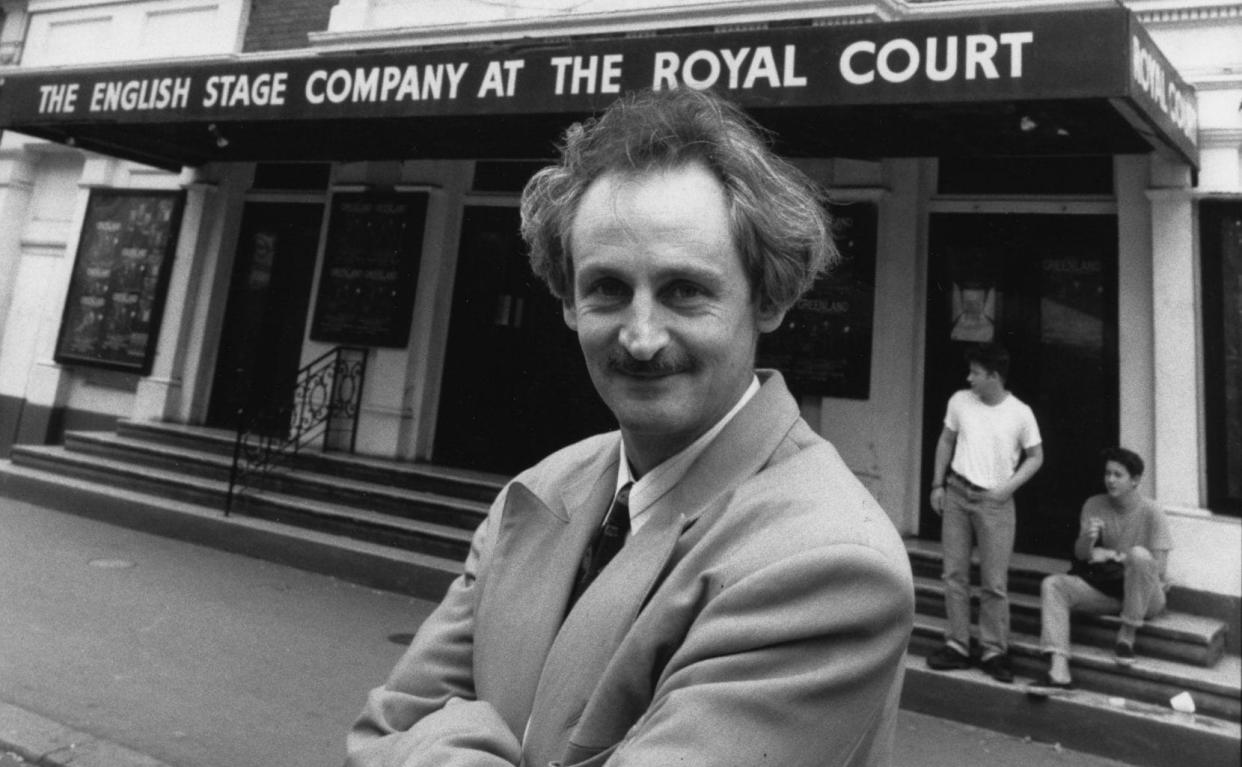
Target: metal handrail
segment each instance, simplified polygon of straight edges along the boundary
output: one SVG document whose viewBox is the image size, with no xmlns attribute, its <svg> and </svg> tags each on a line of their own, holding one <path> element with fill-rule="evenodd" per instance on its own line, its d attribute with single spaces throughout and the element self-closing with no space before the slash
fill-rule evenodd
<svg viewBox="0 0 1242 767">
<path fill-rule="evenodd" d="M 340 450 L 353 453 L 356 445 L 358 416 L 366 371 L 367 352 L 366 348 L 339 346 L 301 367 L 294 377 L 292 387 L 277 387 L 283 394 L 272 404 L 255 408 L 248 398 L 238 414 L 238 423 L 224 514 L 229 515 L 237 498 L 267 478 L 273 470 L 285 464 L 308 446 L 320 441 L 323 450 Z"/>
</svg>

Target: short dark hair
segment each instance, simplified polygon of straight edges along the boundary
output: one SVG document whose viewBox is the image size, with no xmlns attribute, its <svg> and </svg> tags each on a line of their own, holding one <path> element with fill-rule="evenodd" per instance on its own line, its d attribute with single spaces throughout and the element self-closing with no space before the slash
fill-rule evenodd
<svg viewBox="0 0 1242 767">
<path fill-rule="evenodd" d="M 988 343 L 973 344 L 965 349 L 964 356 L 967 364 L 977 364 L 987 372 L 998 374 L 1002 380 L 1007 381 L 1009 373 L 1010 359 L 1008 351 L 999 343 L 992 342 Z"/>
<path fill-rule="evenodd" d="M 1101 453 L 1102 462 L 1106 464 L 1111 461 L 1121 464 L 1132 477 L 1142 477 L 1145 467 L 1143 459 L 1133 451 L 1120 446 L 1104 449 Z"/>
<path fill-rule="evenodd" d="M 565 304 L 573 300 L 573 269 L 570 234 L 581 197 L 593 182 L 607 173 L 638 174 L 702 163 L 722 184 L 726 197 L 732 239 L 741 257 L 752 292 L 762 309 L 788 309 L 840 257 L 831 235 L 831 223 L 822 192 L 806 175 L 770 150 L 767 133 L 735 104 L 709 92 L 680 88 L 664 91 L 640 90 L 617 100 L 601 115 L 573 125 L 564 133 L 560 161 L 536 173 L 524 190 L 521 203 L 522 234 L 529 247 L 532 269 Z"/>
</svg>

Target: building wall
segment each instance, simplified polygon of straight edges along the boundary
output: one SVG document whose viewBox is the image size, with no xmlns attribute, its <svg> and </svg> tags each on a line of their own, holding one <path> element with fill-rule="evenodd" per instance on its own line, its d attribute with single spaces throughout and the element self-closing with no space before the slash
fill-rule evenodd
<svg viewBox="0 0 1242 767">
<path fill-rule="evenodd" d="M 1236 3 L 1138 0 L 1129 3 L 1178 70 L 1199 89 L 1202 153 L 1197 189 L 1187 166 L 1158 156 L 1118 157 L 1116 164 L 1116 207 L 1120 228 L 1119 310 L 1120 386 L 1118 407 L 1121 440 L 1150 458 L 1145 488 L 1173 509 L 1180 544 L 1172 562 L 1173 576 L 1228 593 L 1238 593 L 1237 520 L 1219 519 L 1204 510 L 1202 401 L 1204 382 L 1198 337 L 1195 201 L 1202 194 L 1242 195 L 1239 149 L 1242 144 L 1242 78 L 1242 16 Z M 889 161 L 868 169 L 856 168 L 862 187 L 880 191 L 882 241 L 879 246 L 875 349 L 872 398 L 865 402 L 827 398 L 802 403 L 804 413 L 840 448 L 847 461 L 908 534 L 917 528 L 919 445 L 909 432 L 922 410 L 922 357 L 926 216 L 935 161 Z M 413 5 L 385 0 L 338 0 L 325 32 L 310 35 L 315 44 L 326 48 L 499 39 L 527 34 L 645 31 L 658 17 L 663 28 L 716 26 L 799 17 L 829 23 L 1020 10 L 1046 10 L 1082 4 L 1048 0 L 1024 3 L 966 0 L 861 3 L 737 2 L 682 3 L 669 0 L 634 3 L 425 2 Z M 1205 526 L 1219 528 L 1219 535 L 1204 534 Z"/>
<path fill-rule="evenodd" d="M 54 434 L 57 425 L 117 416 L 202 421 L 207 402 L 238 226 L 249 183 L 249 165 L 211 168 L 180 178 L 9 135 L 0 141 L 0 216 L 25 223 L 0 234 L 0 450 L 21 434 Z M 1215 590 L 1238 594 L 1238 524 L 1203 511 L 1202 406 L 1203 379 L 1198 337 L 1195 200 L 1205 194 L 1242 197 L 1242 16 L 1235 2 L 1131 2 L 1173 64 L 1199 88 L 1202 165 L 1195 188 L 1186 166 L 1147 155 L 1117 158 L 1116 206 L 1120 225 L 1120 439 L 1151 459 L 1145 488 L 1176 511 L 1174 578 Z M 1061 0 L 837 3 L 784 0 L 700 2 L 397 2 L 393 0 L 221 0 L 213 4 L 171 0 L 112 3 L 99 0 L 31 0 L 22 66 L 36 66 L 297 48 L 376 47 L 659 28 L 723 26 L 798 18 L 827 23 L 1075 5 Z M 828 437 L 906 533 L 916 534 L 921 493 L 919 434 L 922 398 L 927 219 L 936 164 L 931 158 L 863 163 L 823 160 L 813 169 L 830 188 L 879 203 L 880 223 L 871 399 L 864 401 L 818 398 L 802 402 L 803 413 Z M 189 187 L 191 194 L 170 297 L 178 297 L 179 314 L 166 318 L 156 371 L 144 379 L 63 369 L 50 361 L 80 220 L 90 184 Z M 372 357 L 359 449 L 366 454 L 414 459 L 431 458 L 462 204 L 469 198 L 470 162 L 394 161 L 336 165 L 333 184 L 410 185 L 432 191 L 411 341 L 408 350 L 378 350 Z M 302 359 L 309 360 L 325 349 L 307 338 Z M 172 34 L 191 24 L 200 35 Z"/>
<path fill-rule="evenodd" d="M 334 0 L 251 0 L 249 17 L 244 36 L 243 50 L 247 52 L 258 52 L 287 50 L 307 47 L 309 43 L 309 34 L 326 29 Z"/>
<path fill-rule="evenodd" d="M 150 402 L 154 374 L 142 380 L 136 375 L 57 365 L 52 359 L 84 212 L 92 186 L 172 190 L 183 186 L 179 175 L 7 132 L 0 139 L 0 214 L 5 222 L 0 241 L 0 455 L 15 441 L 57 441 L 65 429 L 106 427 L 117 419 L 165 409 Z M 237 51 L 248 3 L 243 0 L 140 0 L 132 3 L 106 0 L 29 0 L 25 5 L 5 2 L 4 28 L 0 32 L 0 53 L 11 57 L 7 63 L 29 68 L 227 54 Z M 194 263 L 193 252 L 182 255 L 181 270 Z M 183 226 L 186 242 L 195 243 L 196 232 Z M 166 393 L 180 387 L 166 383 L 154 387 Z"/>
<path fill-rule="evenodd" d="M 32 67 L 202 56 L 236 51 L 246 5 L 245 0 L 211 0 L 207 2 L 189 2 L 185 0 L 140 0 L 136 2 L 107 2 L 103 0 L 29 0 L 27 11 L 29 19 L 21 61 L 22 67 Z"/>
<path fill-rule="evenodd" d="M 1146 189 L 1152 230 L 1149 242 L 1151 273 L 1136 276 L 1135 291 L 1150 291 L 1150 345 L 1153 367 L 1149 377 L 1139 376 L 1123 394 L 1123 406 L 1132 403 L 1145 421 L 1150 420 L 1152 468 L 1144 488 L 1165 504 L 1170 513 L 1176 548 L 1170 558 L 1170 576 L 1177 582 L 1235 596 L 1242 592 L 1242 522 L 1206 511 L 1205 440 L 1203 393 L 1206 387 L 1221 387 L 1226 383 L 1203 378 L 1201 288 L 1198 258 L 1197 201 L 1206 197 L 1242 199 L 1242 8 L 1236 3 L 1217 2 L 1173 3 L 1141 0 L 1129 3 L 1167 57 L 1198 93 L 1200 167 L 1194 188 L 1175 179 L 1176 169 L 1153 166 Z"/>
</svg>

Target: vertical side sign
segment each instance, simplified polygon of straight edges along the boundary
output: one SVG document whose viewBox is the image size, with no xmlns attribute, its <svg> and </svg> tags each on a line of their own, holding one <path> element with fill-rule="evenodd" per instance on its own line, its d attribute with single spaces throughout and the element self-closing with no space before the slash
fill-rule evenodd
<svg viewBox="0 0 1242 767">
<path fill-rule="evenodd" d="M 151 371 L 184 201 L 183 191 L 96 189 L 91 192 L 76 255 L 54 356 L 58 363 L 92 366 L 146 374 Z"/>
<path fill-rule="evenodd" d="M 1138 21 L 1132 20 L 1130 34 L 1130 88 L 1133 100 L 1144 107 L 1143 112 L 1193 166 L 1198 167 L 1198 140 L 1199 120 L 1196 95 L 1193 87 L 1186 83 L 1156 45 L 1145 28 Z"/>
</svg>

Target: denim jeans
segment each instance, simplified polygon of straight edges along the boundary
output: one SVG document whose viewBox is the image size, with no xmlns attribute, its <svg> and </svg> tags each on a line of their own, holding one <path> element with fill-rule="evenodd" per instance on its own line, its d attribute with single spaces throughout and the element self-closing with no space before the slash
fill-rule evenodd
<svg viewBox="0 0 1242 767">
<path fill-rule="evenodd" d="M 981 584 L 979 630 L 984 658 L 1007 652 L 1010 620 L 1007 587 L 1008 569 L 1015 536 L 1015 507 L 1012 499 L 1000 504 L 983 499 L 980 492 L 968 488 L 954 475 L 947 480 L 942 517 L 942 538 L 947 625 L 944 639 L 965 653 L 970 647 L 970 570 L 972 545 L 976 540 L 979 552 Z"/>
<path fill-rule="evenodd" d="M 1100 614 L 1115 614 L 1120 612 L 1122 623 L 1138 628 L 1146 619 L 1156 615 L 1165 609 L 1166 597 L 1160 578 L 1156 560 L 1146 548 L 1136 546 L 1126 552 L 1124 598 L 1120 600 L 1107 595 L 1090 586 L 1085 580 L 1075 575 L 1059 574 L 1046 577 L 1041 584 L 1041 647 L 1044 652 L 1070 657 L 1070 614 L 1072 610 Z"/>
</svg>

